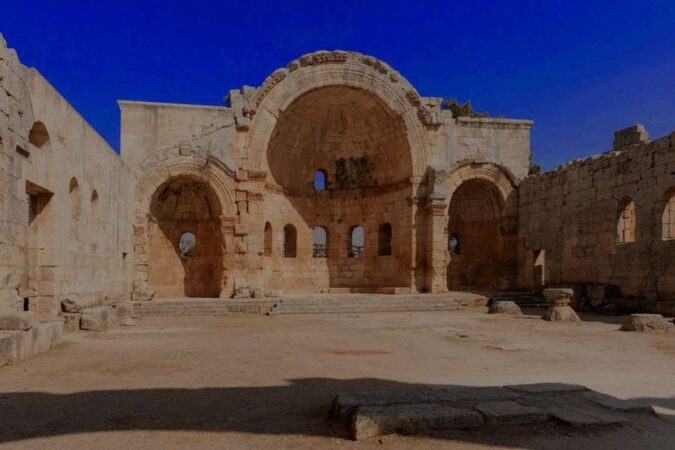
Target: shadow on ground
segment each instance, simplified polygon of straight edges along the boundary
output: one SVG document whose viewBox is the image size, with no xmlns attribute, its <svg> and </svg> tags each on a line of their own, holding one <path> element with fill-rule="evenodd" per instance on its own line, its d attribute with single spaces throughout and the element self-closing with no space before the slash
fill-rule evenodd
<svg viewBox="0 0 675 450">
<path fill-rule="evenodd" d="M 337 393 L 376 390 L 399 391 L 412 391 L 429 390 L 429 385 L 404 383 L 379 379 L 354 379 L 306 378 L 291 381 L 285 386 L 186 389 L 168 388 L 96 391 L 59 394 L 36 392 L 20 392 L 0 393 L 0 443 L 34 438 L 105 431 L 201 431 L 275 435 L 298 435 L 349 439 L 349 431 L 346 426 L 328 418 L 331 404 Z M 524 439 L 544 430 L 530 430 L 522 433 L 521 439 L 511 431 L 507 434 L 483 432 L 451 432 L 435 435 L 431 437 L 505 446 L 522 446 Z M 675 409 L 675 398 L 665 399 L 643 399 L 648 403 Z M 558 430 L 545 430 L 546 433 L 569 433 L 569 428 Z M 446 385 L 432 388 L 461 388 L 466 386 Z"/>
</svg>

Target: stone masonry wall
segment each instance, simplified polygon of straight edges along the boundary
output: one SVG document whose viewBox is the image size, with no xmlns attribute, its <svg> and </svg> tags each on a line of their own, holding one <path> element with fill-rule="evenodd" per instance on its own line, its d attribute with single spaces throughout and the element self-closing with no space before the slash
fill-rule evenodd
<svg viewBox="0 0 675 450">
<path fill-rule="evenodd" d="M 60 302 L 67 297 L 86 306 L 127 298 L 130 290 L 133 253 L 131 242 L 132 233 L 133 175 L 119 157 L 36 70 L 22 67 L 13 51 L 6 48 L 3 41 L 0 45 L 0 108 L 8 120 L 0 116 L 0 135 L 2 139 L 0 240 L 6 246 L 0 266 L 4 274 L 0 302 L 0 307 L 16 309 L 27 308 L 36 312 L 40 320 L 52 317 L 60 312 Z"/>
<path fill-rule="evenodd" d="M 520 212 L 519 234 L 524 246 L 521 253 L 519 283 L 524 287 L 537 287 L 535 265 L 543 271 L 544 285 L 575 285 L 583 287 L 581 294 L 598 302 L 620 299 L 625 306 L 656 310 L 658 302 L 675 301 L 675 240 L 664 232 L 664 220 L 668 221 L 668 204 L 672 205 L 673 189 L 675 185 L 675 132 L 649 143 L 641 125 L 617 132 L 613 151 L 569 163 L 552 172 L 526 178 L 519 186 Z M 635 228 L 625 243 L 619 236 L 623 222 Z M 624 219 L 633 207 L 635 212 L 634 218 Z"/>
</svg>

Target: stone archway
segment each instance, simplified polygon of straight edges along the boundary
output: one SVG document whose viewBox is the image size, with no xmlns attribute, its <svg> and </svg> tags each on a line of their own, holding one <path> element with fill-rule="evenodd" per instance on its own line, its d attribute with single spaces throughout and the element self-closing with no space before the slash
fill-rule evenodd
<svg viewBox="0 0 675 450">
<path fill-rule="evenodd" d="M 449 290 L 474 289 L 506 289 L 514 284 L 517 270 L 517 240 L 516 233 L 517 211 L 517 192 L 513 181 L 503 168 L 492 164 L 470 164 L 461 167 L 452 172 L 446 181 L 449 201 L 447 212 L 446 240 L 449 253 L 449 261 L 447 267 L 447 284 Z"/>
<path fill-rule="evenodd" d="M 234 173 L 216 159 L 209 157 L 175 155 L 167 159 L 149 164 L 143 168 L 143 178 L 139 180 L 136 190 L 136 207 L 134 231 L 134 280 L 132 296 L 133 300 L 151 300 L 157 293 L 157 297 L 187 296 L 230 297 L 233 290 L 233 279 L 227 274 L 232 262 L 234 225 L 237 212 L 234 200 Z M 197 239 L 197 257 L 181 258 L 179 244 L 181 235 L 186 232 L 194 233 Z"/>
<path fill-rule="evenodd" d="M 156 297 L 161 298 L 184 297 L 219 297 L 222 289 L 223 265 L 223 239 L 220 221 L 221 208 L 213 189 L 206 183 L 196 178 L 187 176 L 179 176 L 171 178 L 158 188 L 152 198 L 149 221 L 147 230 L 148 282 L 156 291 Z"/>
</svg>

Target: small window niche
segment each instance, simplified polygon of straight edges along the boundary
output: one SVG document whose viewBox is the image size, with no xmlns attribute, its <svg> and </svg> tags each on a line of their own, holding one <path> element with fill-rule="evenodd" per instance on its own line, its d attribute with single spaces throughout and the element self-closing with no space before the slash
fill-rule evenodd
<svg viewBox="0 0 675 450">
<path fill-rule="evenodd" d="M 264 256 L 271 256 L 273 252 L 273 230 L 272 226 L 270 222 L 266 222 L 264 228 Z"/>
<path fill-rule="evenodd" d="M 295 227 L 291 224 L 287 224 L 284 228 L 284 257 L 289 258 L 295 258 L 297 255 L 297 232 Z"/>
<path fill-rule="evenodd" d="M 327 179 L 327 175 L 325 170 L 321 169 L 315 171 L 314 176 L 314 189 L 317 191 L 325 191 L 326 189 Z"/>
<path fill-rule="evenodd" d="M 53 193 L 48 190 L 29 181 L 26 181 L 26 193 L 28 196 L 28 221 L 29 227 L 34 227 L 39 223 L 44 211 L 53 195 Z"/>
<path fill-rule="evenodd" d="M 328 258 L 328 236 L 327 232 L 325 228 L 320 226 L 315 226 L 312 231 L 313 247 L 313 258 Z"/>
<path fill-rule="evenodd" d="M 634 200 L 627 198 L 620 202 L 618 214 L 619 216 L 617 224 L 617 243 L 622 244 L 631 243 L 635 242 L 636 226 L 636 210 Z"/>
<path fill-rule="evenodd" d="M 378 256 L 392 256 L 392 227 L 390 223 L 384 223 L 379 225 L 378 232 Z"/>
<path fill-rule="evenodd" d="M 351 227 L 349 235 L 348 248 L 348 257 L 353 258 L 359 258 L 363 256 L 364 250 L 364 227 L 358 225 Z"/>
</svg>

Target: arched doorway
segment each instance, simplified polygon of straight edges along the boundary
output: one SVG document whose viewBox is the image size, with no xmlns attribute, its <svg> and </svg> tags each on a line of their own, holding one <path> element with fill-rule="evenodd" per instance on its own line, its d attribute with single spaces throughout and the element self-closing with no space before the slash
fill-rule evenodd
<svg viewBox="0 0 675 450">
<path fill-rule="evenodd" d="M 496 185 L 489 180 L 478 178 L 462 182 L 452 194 L 448 211 L 447 242 L 450 259 L 447 270 L 447 281 L 449 290 L 470 289 L 502 289 L 508 287 L 513 270 L 511 266 L 514 262 L 515 254 L 510 254 L 515 238 L 515 234 L 505 233 L 504 227 L 506 214 L 504 202 Z"/>
<path fill-rule="evenodd" d="M 212 187 L 194 176 L 177 176 L 169 179 L 156 190 L 151 200 L 147 233 L 147 260 L 148 282 L 155 289 L 157 298 L 185 297 L 218 297 L 221 291 L 223 272 L 223 239 L 220 220 L 222 208 Z"/>
</svg>

